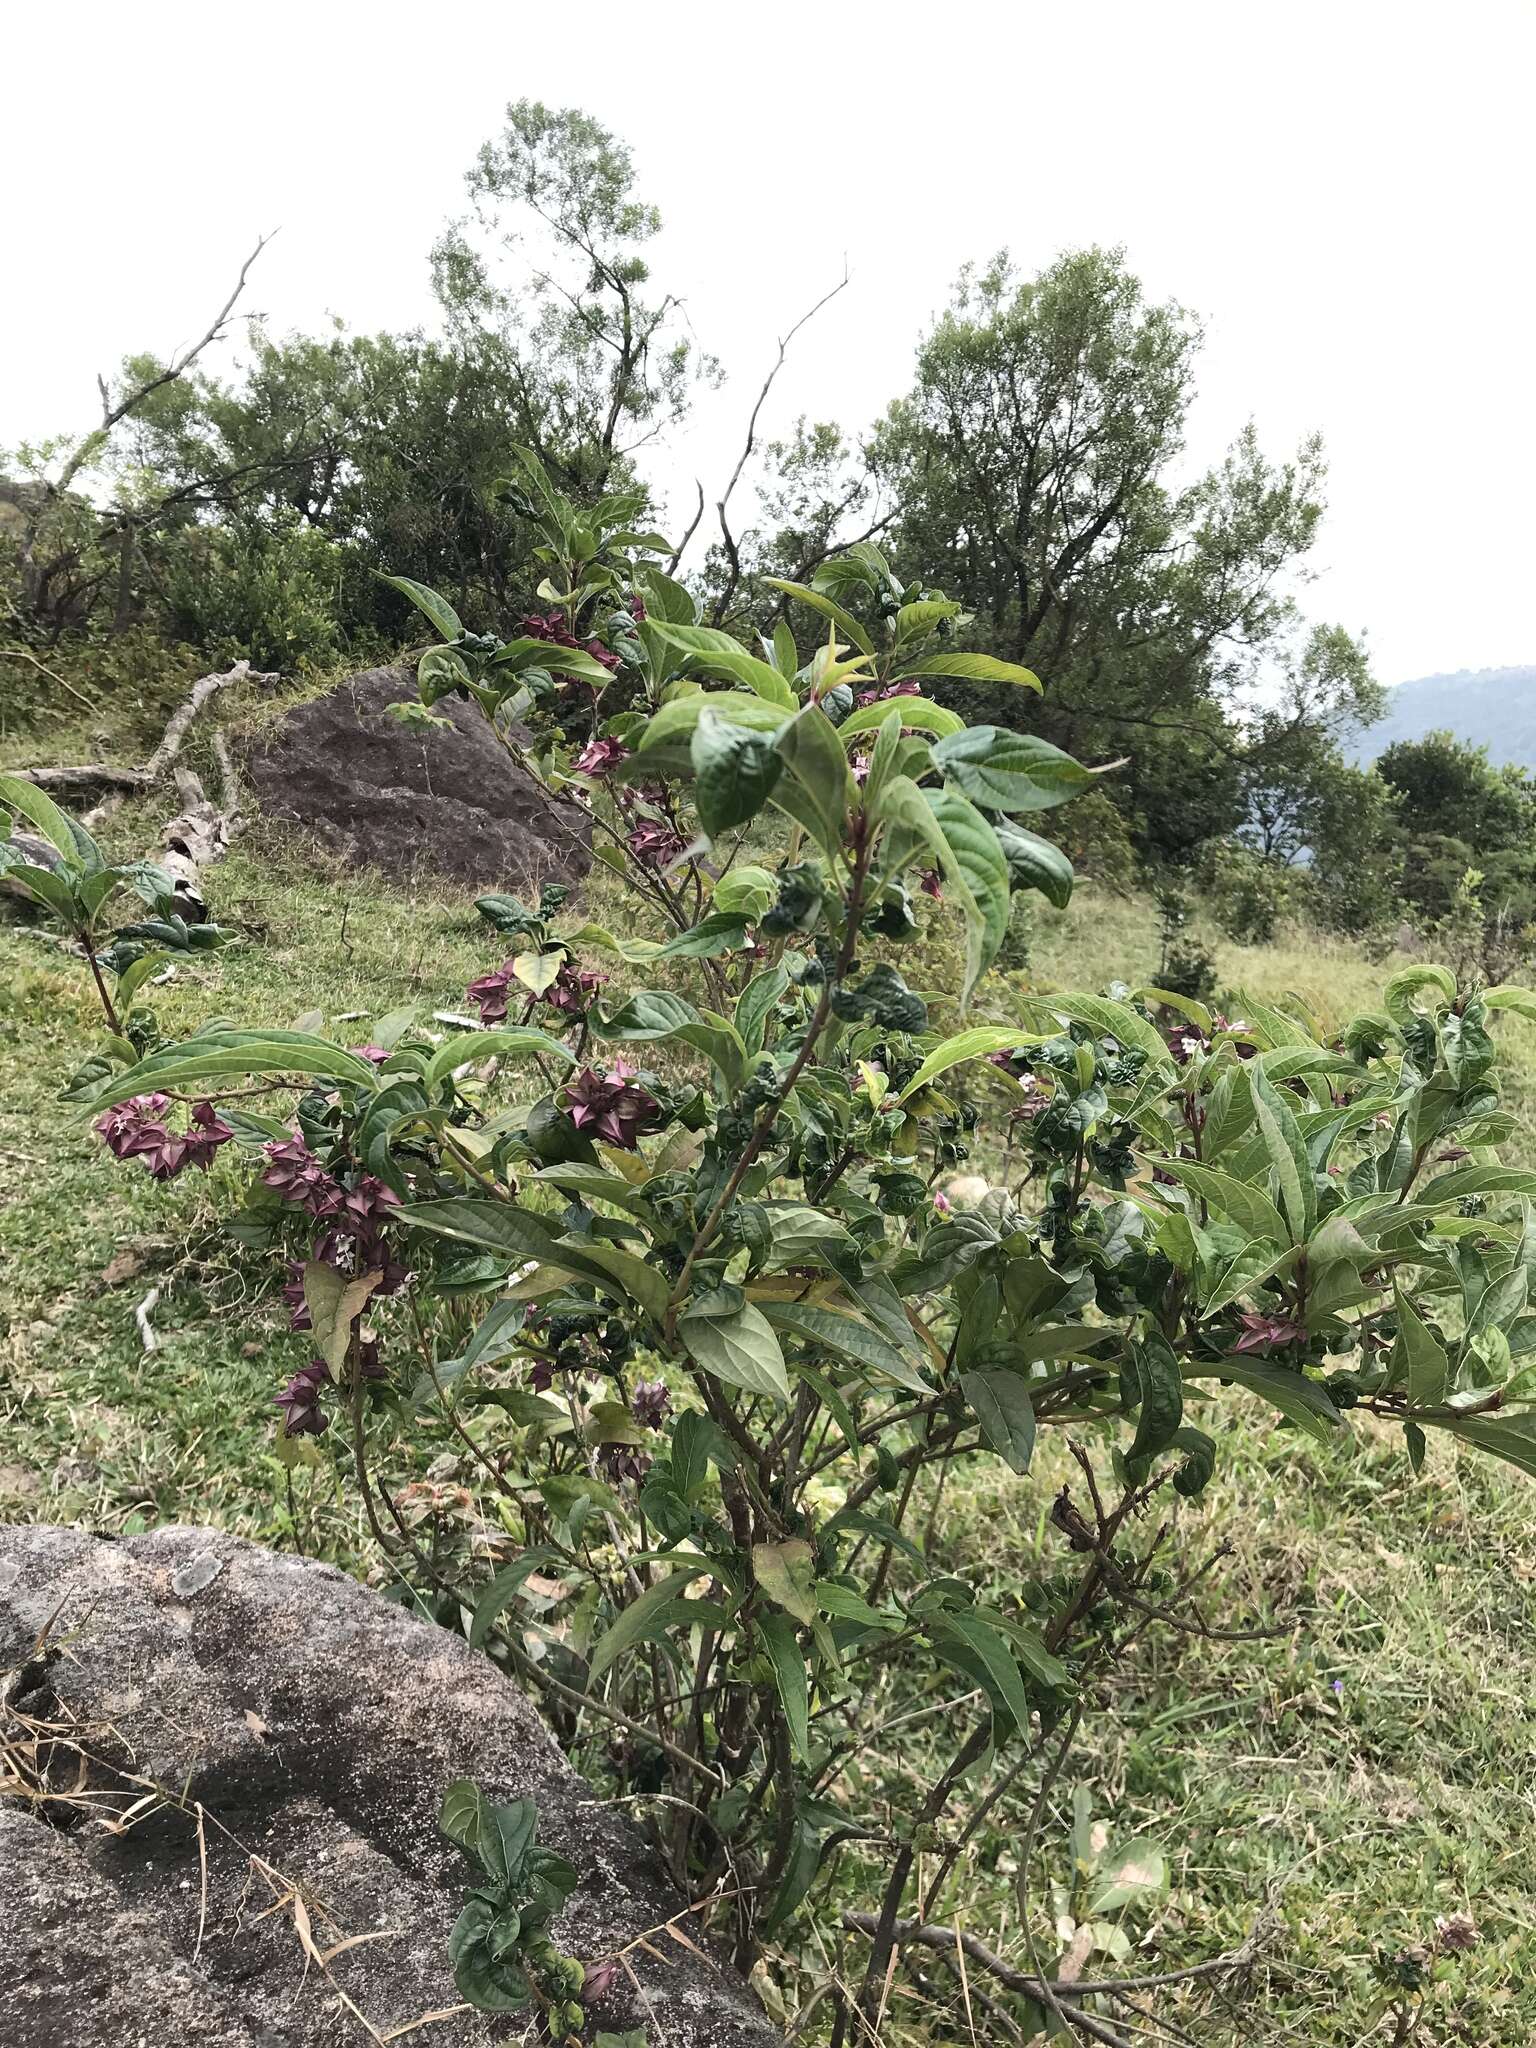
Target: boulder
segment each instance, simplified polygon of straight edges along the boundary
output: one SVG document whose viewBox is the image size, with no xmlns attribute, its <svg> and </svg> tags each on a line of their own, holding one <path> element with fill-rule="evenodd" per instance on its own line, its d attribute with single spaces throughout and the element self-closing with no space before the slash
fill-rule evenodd
<svg viewBox="0 0 1536 2048">
<path fill-rule="evenodd" d="M 494 1798 L 536 1801 L 540 1839 L 576 1864 L 582 1880 L 551 1932 L 564 1949 L 591 1963 L 628 1951 L 591 2028 L 642 2029 L 657 2048 L 763 2048 L 779 2038 L 741 1981 L 720 1963 L 644 1841 L 569 1767 L 522 1692 L 468 1644 L 326 1566 L 274 1553 L 227 1534 L 174 1526 L 114 1542 L 62 1527 L 0 1529 L 0 1793 L 0 1840 L 0 2038 L 11 2048 L 334 2048 L 398 2039 L 426 2048 L 471 2048 L 532 2038 L 526 2018 L 485 2015 L 462 2006 L 452 1981 L 446 1941 L 471 1873 L 435 1825 L 444 1787 L 471 1776 Z"/>
<path fill-rule="evenodd" d="M 244 747 L 243 771 L 265 817 L 299 831 L 349 862 L 374 868 L 397 882 L 431 876 L 535 898 L 544 882 L 577 882 L 591 866 L 590 821 L 581 804 L 552 797 L 504 751 L 475 708 L 451 697 L 433 707 L 451 726 L 422 733 L 386 715 L 388 705 L 417 698 L 413 671 L 404 665 L 359 672 L 323 696 L 293 706 L 254 733 Z"/>
</svg>

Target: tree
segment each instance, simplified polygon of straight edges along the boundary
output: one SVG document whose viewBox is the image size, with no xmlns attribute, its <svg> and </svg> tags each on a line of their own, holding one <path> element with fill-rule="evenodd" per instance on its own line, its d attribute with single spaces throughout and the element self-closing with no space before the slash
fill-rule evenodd
<svg viewBox="0 0 1536 2048">
<path fill-rule="evenodd" d="M 1186 486 L 1176 485 L 1200 332 L 1177 304 L 1150 305 L 1119 251 L 1090 249 L 1064 256 L 1034 280 L 1022 281 L 1004 255 L 982 273 L 964 272 L 955 301 L 920 347 L 914 390 L 892 408 L 874 436 L 870 459 L 898 510 L 892 545 L 899 569 L 921 561 L 976 614 L 976 629 L 991 650 L 1053 677 L 1052 703 L 1037 718 L 1042 733 L 1086 755 L 1130 753 L 1138 808 L 1148 783 L 1179 780 L 1151 764 L 1164 749 L 1184 755 L 1238 742 L 1233 716 L 1262 666 L 1294 635 L 1298 613 L 1286 586 L 1300 574 L 1321 518 L 1324 469 L 1320 442 L 1311 438 L 1284 464 L 1266 458 L 1250 425 L 1215 469 Z"/>
<path fill-rule="evenodd" d="M 434 287 L 456 341 L 478 347 L 492 336 L 521 387 L 522 408 L 536 429 L 525 437 L 564 486 L 580 495 L 603 491 L 634 452 L 686 413 L 694 378 L 714 373 L 709 358 L 700 359 L 684 329 L 676 296 L 649 294 L 650 270 L 641 252 L 662 227 L 658 210 L 633 196 L 633 159 L 609 131 L 582 113 L 524 100 L 508 106 L 503 133 L 485 144 L 467 177 L 472 211 L 447 229 L 432 253 Z"/>
</svg>

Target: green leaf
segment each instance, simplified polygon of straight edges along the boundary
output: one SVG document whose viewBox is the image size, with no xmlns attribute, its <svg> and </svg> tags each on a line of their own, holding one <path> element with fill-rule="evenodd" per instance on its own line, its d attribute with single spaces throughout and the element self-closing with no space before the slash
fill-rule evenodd
<svg viewBox="0 0 1536 2048">
<path fill-rule="evenodd" d="M 1029 1727 L 1030 1711 L 1017 1660 L 1007 1640 L 999 1630 L 970 1610 L 950 1609 L 928 1619 L 926 1626 L 930 1638 L 947 1636 L 959 1639 L 978 1659 L 996 1693 L 1000 1696 L 1020 1734 Z"/>
<path fill-rule="evenodd" d="M 770 1243 L 760 1269 L 765 1274 L 800 1265 L 815 1265 L 835 1272 L 852 1261 L 852 1271 L 858 1272 L 857 1245 L 845 1226 L 832 1216 L 808 1204 L 783 1199 L 751 1205 L 754 1211 L 766 1223 Z"/>
<path fill-rule="evenodd" d="M 925 1394 L 932 1390 L 910 1361 L 881 1334 L 849 1314 L 809 1303 L 765 1302 L 761 1310 L 775 1328 L 788 1331 L 825 1350 L 861 1366 L 879 1371 L 911 1391 Z"/>
<path fill-rule="evenodd" d="M 0 803 L 25 816 L 73 868 L 81 865 L 82 849 L 78 843 L 76 828 L 66 813 L 38 786 L 26 779 L 7 774 L 0 774 Z"/>
<path fill-rule="evenodd" d="M 769 577 L 764 579 L 767 585 L 801 601 L 832 621 L 848 643 L 872 658 L 876 651 L 873 641 L 856 618 L 822 592 L 792 581 Z"/>
<path fill-rule="evenodd" d="M 1263 1190 L 1220 1170 L 1184 1160 L 1164 1157 L 1156 1161 L 1158 1169 L 1186 1186 L 1211 1209 L 1235 1223 L 1255 1241 L 1280 1246 L 1290 1241 L 1285 1218 Z"/>
<path fill-rule="evenodd" d="M 690 749 L 695 778 L 695 800 L 700 823 L 711 838 L 734 827 L 746 824 L 766 802 L 784 769 L 784 756 L 767 736 L 726 722 L 707 711 L 694 727 Z"/>
<path fill-rule="evenodd" d="M 934 765 L 970 799 L 988 808 L 1012 813 L 1037 811 L 1053 807 L 1077 794 L 1094 780 L 1092 772 L 1064 752 L 1036 736 L 993 726 L 975 726 L 940 739 L 932 748 Z"/>
<path fill-rule="evenodd" d="M 749 864 L 732 869 L 722 876 L 715 887 L 712 902 L 714 910 L 754 921 L 770 908 L 777 895 L 777 884 L 773 875 L 763 867 Z"/>
<path fill-rule="evenodd" d="M 1085 1024 L 1096 1038 L 1111 1038 L 1126 1048 L 1135 1047 L 1146 1052 L 1152 1065 L 1170 1071 L 1176 1066 L 1170 1050 L 1154 1026 L 1128 1004 L 1104 997 L 1068 994 L 1053 994 L 1049 996 L 1028 998 L 1020 1005 L 1027 1018 L 1056 1018 Z"/>
<path fill-rule="evenodd" d="M 795 1751 L 804 1762 L 809 1756 L 809 1694 L 805 1662 L 798 1643 L 795 1625 L 788 1615 L 778 1612 L 764 1612 L 757 1616 L 756 1627 L 774 1672 L 775 1681 Z"/>
<path fill-rule="evenodd" d="M 589 1679 L 593 1685 L 623 1652 L 650 1638 L 658 1628 L 664 1626 L 663 1615 L 676 1605 L 709 1607 L 707 1602 L 689 1603 L 681 1600 L 682 1591 L 692 1582 L 709 1574 L 707 1560 L 698 1558 L 658 1581 L 624 1608 L 594 1646 L 589 1662 Z"/>
<path fill-rule="evenodd" d="M 901 725 L 930 733 L 939 737 L 965 730 L 965 722 L 957 714 L 920 696 L 908 696 L 895 700 L 882 700 L 855 709 L 836 729 L 846 748 L 851 739 L 878 729 L 893 708 L 898 711 Z"/>
<path fill-rule="evenodd" d="M 452 605 L 429 587 L 409 577 L 380 574 L 380 580 L 398 591 L 429 619 L 444 642 L 462 639 L 464 628 Z"/>
<path fill-rule="evenodd" d="M 707 915 L 696 925 L 655 948 L 650 957 L 659 959 L 674 958 L 714 958 L 743 947 L 746 936 L 746 919 L 740 915 L 717 911 Z"/>
<path fill-rule="evenodd" d="M 574 1058 L 568 1048 L 545 1032 L 529 1026 L 508 1026 L 455 1034 L 432 1054 L 423 1076 L 423 1084 L 431 1090 L 447 1075 L 464 1064 L 512 1054 L 537 1054 L 557 1059 L 566 1066 L 575 1065 Z"/>
<path fill-rule="evenodd" d="M 735 1025 L 748 1057 L 755 1058 L 763 1049 L 767 1020 L 789 986 L 789 975 L 782 966 L 774 966 L 756 975 L 739 996 L 735 1008 Z"/>
<path fill-rule="evenodd" d="M 980 1424 L 985 1438 L 1015 1473 L 1022 1475 L 1028 1471 L 1034 1449 L 1036 1430 L 1034 1413 L 1026 1382 L 1019 1375 L 1006 1371 L 977 1371 L 961 1374 L 960 1387 Z"/>
<path fill-rule="evenodd" d="M 689 740 L 706 709 L 717 718 L 760 732 L 779 732 L 788 722 L 784 710 L 754 697 L 728 692 L 705 693 L 690 689 L 666 701 L 651 718 L 639 740 L 636 756 L 639 780 L 651 773 L 643 757 Z"/>
<path fill-rule="evenodd" d="M 811 705 L 799 712 L 777 735 L 775 746 L 786 767 L 802 790 L 817 820 L 817 839 L 833 861 L 841 859 L 849 807 L 858 797 L 836 729 L 818 707 Z"/>
<path fill-rule="evenodd" d="M 494 1575 L 476 1600 L 468 1640 L 471 1648 L 481 1648 L 527 1578 L 546 1564 L 557 1561 L 558 1552 L 543 1546 L 524 1550 L 520 1555 Z M 444 1832 L 449 1832 L 445 1823 L 440 1822 Z"/>
<path fill-rule="evenodd" d="M 800 1622 L 810 1626 L 818 1612 L 815 1588 L 814 1552 L 809 1542 L 798 1538 L 791 1538 L 779 1543 L 757 1543 L 752 1546 L 752 1564 L 755 1578 L 769 1598 Z"/>
<path fill-rule="evenodd" d="M 1233 1356 L 1213 1363 L 1202 1361 L 1185 1364 L 1183 1377 L 1192 1380 L 1218 1378 L 1233 1381 L 1262 1396 L 1292 1423 L 1320 1442 L 1327 1442 L 1331 1429 L 1339 1426 L 1342 1418 L 1324 1388 L 1299 1372 L 1263 1359 Z"/>
<path fill-rule="evenodd" d="M 1075 881 L 1073 865 L 1065 853 L 1051 842 L 1011 822 L 999 822 L 994 829 L 1006 862 L 1011 890 L 1033 889 L 1043 894 L 1054 907 L 1064 910 L 1070 901 Z"/>
<path fill-rule="evenodd" d="M 338 1380 L 344 1380 L 344 1369 L 354 1321 L 383 1277 L 378 1270 L 351 1276 L 322 1261 L 311 1260 L 303 1266 L 303 1287 L 305 1303 L 311 1319 L 314 1351 L 324 1358 Z"/>
<path fill-rule="evenodd" d="M 1507 1010 L 1529 1022 L 1536 1022 L 1536 992 L 1514 985 L 1501 984 L 1484 992 L 1482 999 L 1486 1008 L 1491 1011 Z"/>
<path fill-rule="evenodd" d="M 1536 1477 L 1536 1412 L 1527 1411 L 1496 1416 L 1487 1415 L 1456 1418 L 1421 1418 L 1427 1427 L 1440 1428 L 1486 1452 L 1514 1465 L 1529 1476 Z"/>
<path fill-rule="evenodd" d="M 1383 1004 L 1392 1020 L 1401 1028 L 1412 1020 L 1415 1013 L 1413 998 L 1420 990 L 1427 988 L 1434 990 L 1442 1000 L 1440 1007 L 1448 1006 L 1456 1001 L 1457 987 L 1455 976 L 1445 967 L 1429 963 L 1419 963 L 1399 971 L 1390 978 L 1383 989 Z"/>
<path fill-rule="evenodd" d="M 636 1302 L 652 1320 L 659 1323 L 664 1318 L 669 1299 L 669 1283 L 662 1269 L 650 1261 L 593 1238 L 567 1236 L 556 1240 L 554 1261 L 583 1272 L 598 1266 L 617 1286 L 623 1295 Z"/>
<path fill-rule="evenodd" d="M 1042 687 L 1038 677 L 1027 668 L 984 654 L 961 652 L 948 652 L 931 655 L 904 666 L 903 677 L 941 676 L 955 680 L 1012 683 L 1041 693 Z"/>
<path fill-rule="evenodd" d="M 1040 1035 L 1027 1032 L 1018 1027 L 986 1025 L 972 1027 L 950 1037 L 925 1057 L 920 1067 L 896 1098 L 903 1103 L 952 1067 L 1002 1051 L 1010 1051 L 1044 1042 Z"/>
<path fill-rule="evenodd" d="M 1183 1419 L 1183 1381 L 1178 1359 L 1161 1333 L 1153 1330 L 1142 1343 L 1131 1346 L 1126 1377 L 1134 1389 L 1133 1397 L 1140 1402 L 1136 1435 L 1126 1457 L 1132 1465 L 1154 1458 L 1175 1439 Z"/>
<path fill-rule="evenodd" d="M 107 1081 L 86 1106 L 92 1115 L 139 1094 L 179 1090 L 192 1083 L 241 1074 L 336 1079 L 376 1093 L 381 1084 L 373 1064 L 313 1034 L 271 1028 L 258 1031 L 210 1030 L 156 1052 Z"/>
<path fill-rule="evenodd" d="M 910 641 L 925 637 L 939 624 L 958 616 L 963 608 L 957 601 L 943 599 L 927 599 L 901 605 L 897 613 L 893 626 L 893 644 L 898 648 Z"/>
<path fill-rule="evenodd" d="M 595 1037 L 632 1042 L 651 1042 L 675 1037 L 704 1053 L 720 1070 L 728 1089 L 740 1088 L 746 1076 L 747 1056 L 741 1037 L 729 1020 L 699 1011 L 679 997 L 664 991 L 641 991 L 632 995 L 622 1008 L 606 1019 L 594 1013 L 588 1019 Z"/>
<path fill-rule="evenodd" d="M 450 1784 L 443 1797 L 438 1818 L 438 1829 L 451 1841 L 478 1859 L 480 1841 L 490 1822 L 490 1803 L 475 1781 L 463 1778 Z"/>
<path fill-rule="evenodd" d="M 727 1317 L 710 1314 L 697 1302 L 678 1320 L 678 1332 L 695 1363 L 725 1383 L 788 1404 L 789 1388 L 782 1352 L 773 1328 L 758 1308 L 748 1302 Z"/>
<path fill-rule="evenodd" d="M 728 634 L 717 629 L 657 622 L 656 631 L 663 640 L 694 658 L 694 666 L 707 673 L 721 675 L 745 685 L 764 701 L 784 709 L 795 710 L 798 700 L 792 687 L 777 669 L 751 654 Z"/>
<path fill-rule="evenodd" d="M 1442 1346 L 1399 1286 L 1395 1286 L 1398 1332 L 1393 1355 L 1394 1382 L 1406 1385 L 1410 1407 L 1439 1407 L 1446 1397 L 1448 1360 Z"/>
<path fill-rule="evenodd" d="M 534 1259 L 560 1266 L 569 1263 L 557 1250 L 553 1218 L 537 1215 L 509 1203 L 483 1197 L 458 1197 L 405 1206 L 396 1213 L 400 1224 L 475 1245 L 519 1262 Z"/>
<path fill-rule="evenodd" d="M 1250 1075 L 1254 1109 L 1271 1166 L 1276 1173 L 1279 1189 L 1279 1206 L 1286 1219 L 1292 1243 L 1301 1244 L 1309 1237 L 1316 1215 L 1316 1190 L 1306 1151 L 1292 1110 L 1260 1070 Z"/>
</svg>

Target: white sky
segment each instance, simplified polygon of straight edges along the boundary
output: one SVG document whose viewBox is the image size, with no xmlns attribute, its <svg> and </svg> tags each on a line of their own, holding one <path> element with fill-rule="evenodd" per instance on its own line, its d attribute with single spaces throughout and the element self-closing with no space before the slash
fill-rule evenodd
<svg viewBox="0 0 1536 2048">
<path fill-rule="evenodd" d="M 762 424 L 779 431 L 800 411 L 860 428 L 905 384 L 914 342 L 962 263 L 1006 244 L 1028 270 L 1085 241 L 1122 242 L 1153 295 L 1177 297 L 1206 324 L 1194 452 L 1208 461 L 1251 414 L 1276 454 L 1317 426 L 1330 448 L 1330 506 L 1308 610 L 1367 633 L 1381 679 L 1536 660 L 1529 592 L 1536 443 L 1531 111 L 1536 85 L 1536 0 L 1108 0 L 739 6 L 314 0 L 133 7 L 13 8 L 4 27 L 0 159 L 8 307 L 0 324 L 0 444 L 92 422 L 95 374 L 135 347 L 165 350 L 201 332 L 259 231 L 280 225 L 245 301 L 279 329 L 316 329 L 333 312 L 359 330 L 431 321 L 426 252 L 442 220 L 461 205 L 463 171 L 512 98 L 582 106 L 624 137 L 667 224 L 653 267 L 731 375 L 665 466 L 718 495 L 779 333 L 850 265 L 851 286 L 798 341 Z"/>
</svg>

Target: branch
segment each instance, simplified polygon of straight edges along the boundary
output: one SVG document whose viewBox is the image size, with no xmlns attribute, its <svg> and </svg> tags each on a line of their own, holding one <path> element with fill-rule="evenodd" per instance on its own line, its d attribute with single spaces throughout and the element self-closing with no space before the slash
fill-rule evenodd
<svg viewBox="0 0 1536 2048">
<path fill-rule="evenodd" d="M 1262 1946 L 1264 1927 L 1258 1922 L 1238 1949 L 1198 1965 L 1140 1976 L 1078 1981 L 1048 1980 L 1016 1970 L 971 1934 L 942 1925 L 905 1919 L 895 1922 L 894 1940 L 943 1951 L 959 1948 L 1008 1989 L 1046 2005 L 1051 1997 L 1074 2000 L 1097 1996 L 1116 1996 L 1233 1973 L 1252 1966 Z M 875 1914 L 844 1911 L 841 1925 L 872 1938 L 879 1924 Z"/>
<path fill-rule="evenodd" d="M 785 361 L 789 344 L 817 313 L 848 285 L 849 275 L 845 265 L 844 277 L 799 318 L 779 340 L 776 358 L 759 393 L 749 418 L 744 446 L 716 507 L 731 567 L 730 576 L 713 609 L 712 622 L 718 627 L 741 578 L 741 567 L 738 549 L 726 519 L 726 507 L 755 448 L 757 427 L 762 408 Z"/>
<path fill-rule="evenodd" d="M 263 235 L 241 267 L 235 286 L 203 336 L 171 361 L 165 370 L 127 394 L 113 406 L 104 378 L 97 378 L 103 409 L 101 425 L 81 441 L 55 481 L 44 480 L 44 497 L 28 525 L 21 553 L 22 567 L 31 566 L 44 506 L 63 496 L 102 438 L 155 391 L 181 378 L 204 350 L 221 337 L 224 327 L 245 287 L 249 271 L 272 236 Z"/>
</svg>

